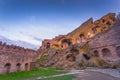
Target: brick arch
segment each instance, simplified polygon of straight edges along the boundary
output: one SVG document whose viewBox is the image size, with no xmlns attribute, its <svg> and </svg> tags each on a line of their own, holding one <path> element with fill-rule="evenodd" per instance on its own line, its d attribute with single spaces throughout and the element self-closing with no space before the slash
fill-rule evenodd
<svg viewBox="0 0 120 80">
<path fill-rule="evenodd" d="M 47 42 L 46 47 L 46 49 L 50 48 L 50 44 L 51 46 L 50 42 Z"/>
<path fill-rule="evenodd" d="M 79 34 L 80 42 L 85 42 L 85 37 L 84 33 L 80 33 L 82 34 Z"/>
<path fill-rule="evenodd" d="M 60 42 L 62 43 L 62 47 L 65 48 L 66 48 L 72 44 L 71 39 L 64 39 Z"/>
<path fill-rule="evenodd" d="M 81 38 L 85 37 L 84 36 L 84 33 L 82 33 L 78 36 Z"/>
<path fill-rule="evenodd" d="M 93 56 L 98 57 L 99 57 L 99 53 L 96 49 L 93 53 Z"/>
<path fill-rule="evenodd" d="M 29 64 L 27 63 L 25 63 L 25 70 L 28 70 L 29 66 Z"/>
<path fill-rule="evenodd" d="M 110 57 L 112 55 L 110 50 L 108 48 L 104 48 L 103 47 L 102 52 L 103 57 Z"/>
<path fill-rule="evenodd" d="M 20 71 L 21 69 L 21 65 L 22 64 L 18 63 L 16 65 L 16 71 Z"/>
<path fill-rule="evenodd" d="M 120 47 L 119 45 L 116 49 L 117 53 L 117 57 L 118 55 L 120 58 Z"/>
<path fill-rule="evenodd" d="M 5 73 L 10 73 L 11 65 L 11 63 L 7 63 L 4 65 Z"/>
</svg>

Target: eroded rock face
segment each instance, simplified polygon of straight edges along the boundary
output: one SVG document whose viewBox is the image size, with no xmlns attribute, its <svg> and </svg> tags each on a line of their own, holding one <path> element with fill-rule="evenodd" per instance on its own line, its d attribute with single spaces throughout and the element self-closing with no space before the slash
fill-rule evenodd
<svg viewBox="0 0 120 80">
<path fill-rule="evenodd" d="M 5 43 L 0 42 L 0 74 L 4 74 L 12 72 L 21 71 L 26 70 L 30 70 L 30 66 L 31 62 L 35 61 L 36 60 L 37 52 L 33 50 L 29 49 L 25 49 L 21 47 L 13 45 L 8 45 Z"/>
<path fill-rule="evenodd" d="M 114 13 L 110 13 L 106 15 L 101 18 L 101 19 L 95 21 L 94 22 L 92 18 L 89 19 L 81 25 L 76 29 L 66 35 L 61 35 L 54 37 L 56 38 L 50 39 L 45 39 L 42 43 L 42 47 L 41 45 L 40 50 L 42 50 L 48 48 L 48 44 L 49 44 L 49 48 L 60 49 L 64 49 L 70 46 L 71 45 L 73 45 L 79 43 L 85 42 L 89 39 L 100 33 L 102 33 L 106 31 L 114 24 L 116 20 L 115 18 L 115 14 Z"/>
<path fill-rule="evenodd" d="M 118 17 L 116 18 L 114 13 L 110 13 L 95 21 L 91 18 L 84 23 L 76 29 L 66 35 L 58 36 L 58 37 L 51 40 L 47 40 L 43 41 L 42 45 L 40 49 L 44 51 L 47 47 L 48 45 L 45 43 L 49 43 L 49 49 L 52 48 L 54 48 L 56 53 L 55 54 L 51 59 L 50 58 L 46 64 L 51 63 L 52 63 L 51 66 L 52 66 L 63 69 L 70 68 L 84 68 L 88 66 L 97 67 L 109 67 L 111 68 L 120 67 L 119 63 L 120 59 L 120 44 L 119 46 L 120 40 L 120 35 L 119 37 L 120 29 L 120 20 Z M 51 54 L 50 52 L 49 54 Z"/>
</svg>

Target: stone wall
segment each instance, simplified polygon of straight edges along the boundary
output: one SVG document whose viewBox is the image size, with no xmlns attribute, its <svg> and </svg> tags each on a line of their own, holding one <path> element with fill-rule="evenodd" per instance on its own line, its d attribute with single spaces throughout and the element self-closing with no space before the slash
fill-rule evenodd
<svg viewBox="0 0 120 80">
<path fill-rule="evenodd" d="M 97 34 L 95 37 L 90 40 L 89 45 L 91 52 L 93 55 L 96 54 L 97 54 L 101 57 L 107 58 L 108 60 L 113 61 L 120 59 L 120 51 L 119 53 L 120 49 L 120 34 L 119 36 L 120 30 L 120 22 L 118 18 L 117 17 L 116 22 L 111 28 L 110 26 L 110 29 L 102 33 Z"/>
<path fill-rule="evenodd" d="M 13 72 L 26 70 L 30 70 L 30 66 L 31 62 L 34 62 L 36 60 L 37 56 L 38 55 L 36 51 L 29 49 L 25 49 L 21 47 L 13 45 L 8 45 L 5 43 L 0 42 L 0 74 L 3 74 Z"/>
<path fill-rule="evenodd" d="M 45 48 L 40 48 L 41 52 L 41 57 L 43 58 L 42 54 L 45 55 L 47 54 L 47 58 L 48 59 L 44 65 L 51 65 L 55 67 L 58 67 L 63 69 L 72 67 L 73 68 L 79 68 L 79 66 L 83 66 L 102 67 L 107 67 L 111 68 L 116 67 L 120 67 L 120 34 L 119 36 L 120 30 L 120 18 L 116 17 L 114 13 L 110 13 L 95 21 L 91 18 L 84 23 L 76 29 L 68 34 L 56 39 L 56 38 L 51 39 L 47 40 L 44 40 L 42 45 L 41 47 L 45 46 L 43 47 Z M 57 51 L 55 53 L 50 59 L 49 57 L 55 52 L 49 52 L 52 50 L 51 48 L 53 48 Z M 55 49 L 52 45 L 54 44 L 57 45 Z M 50 51 L 46 52 L 47 48 L 49 48 L 50 48 L 49 50 Z M 48 43 L 50 44 L 49 47 L 48 47 L 47 42 Z M 43 53 L 42 51 L 43 49 Z M 45 50 L 45 54 L 44 52 Z"/>
<path fill-rule="evenodd" d="M 99 19 L 95 21 L 94 22 L 92 18 L 91 18 L 87 20 L 87 21 L 82 24 L 76 29 L 66 35 L 58 36 L 52 39 L 46 40 L 46 39 L 42 42 L 42 46 L 39 48 L 42 50 L 47 48 L 47 44 L 49 43 L 50 44 L 50 48 L 61 49 L 67 48 L 68 46 L 73 45 L 79 43 L 86 42 L 86 41 L 100 33 L 102 33 L 108 30 L 115 22 L 115 13 L 110 13 L 106 15 Z"/>
</svg>

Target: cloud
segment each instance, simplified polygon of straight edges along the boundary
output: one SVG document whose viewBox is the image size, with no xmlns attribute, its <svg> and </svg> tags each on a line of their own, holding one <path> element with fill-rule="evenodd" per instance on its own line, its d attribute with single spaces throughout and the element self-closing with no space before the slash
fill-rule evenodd
<svg viewBox="0 0 120 80">
<path fill-rule="evenodd" d="M 43 39 L 42 38 L 34 37 L 33 38 L 38 41 L 42 41 Z"/>
<path fill-rule="evenodd" d="M 48 27 L 40 26 L 26 25 L 30 27 L 18 26 L 16 24 L 16 27 L 3 27 L 5 26 L 1 27 L 0 28 L 0 33 L 1 35 L 6 37 L 12 40 L 17 40 L 15 41 L 19 40 L 24 41 L 37 45 L 41 45 L 42 40 L 45 39 L 52 38 L 57 35 L 58 35 L 59 31 L 62 31 L 59 29 Z"/>
<path fill-rule="evenodd" d="M 60 34 L 65 34 L 72 30 L 72 26 L 67 24 L 70 24 L 66 22 L 65 21 L 65 25 L 61 25 L 60 23 L 55 23 L 57 22 L 52 23 L 51 21 L 47 21 L 43 23 L 43 25 L 39 23 L 37 25 L 36 20 L 37 22 L 36 16 L 30 16 L 28 19 L 23 21 L 24 22 L 15 23 L 11 23 L 5 24 L 7 23 L 2 23 L 2 26 L 0 26 L 0 35 L 4 36 L 12 40 L 14 40 L 18 41 L 18 40 L 27 42 L 37 45 L 41 45 L 42 40 L 45 39 L 50 39 Z M 35 24 L 31 23 L 35 21 Z M 73 22 L 72 23 L 73 25 Z M 63 27 L 64 26 L 66 27 Z"/>
</svg>

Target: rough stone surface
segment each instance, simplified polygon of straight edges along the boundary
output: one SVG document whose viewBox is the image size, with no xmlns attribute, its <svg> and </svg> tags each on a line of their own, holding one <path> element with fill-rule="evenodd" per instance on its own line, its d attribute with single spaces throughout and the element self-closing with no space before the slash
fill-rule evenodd
<svg viewBox="0 0 120 80">
<path fill-rule="evenodd" d="M 73 45 L 79 43 L 85 42 L 89 39 L 100 33 L 102 33 L 108 30 L 116 21 L 115 15 L 114 13 L 110 13 L 104 16 L 100 19 L 93 22 L 93 19 L 91 18 L 89 19 L 81 25 L 76 29 L 66 35 L 61 35 L 54 37 L 56 38 L 50 39 L 45 39 L 42 43 L 42 47 L 41 45 L 40 50 L 42 50 L 48 48 L 47 46 L 49 45 L 49 48 L 62 49 L 64 49 L 71 45 Z"/>
<path fill-rule="evenodd" d="M 21 47 L 13 45 L 8 45 L 5 43 L 0 42 L 0 74 L 4 74 L 12 72 L 21 71 L 26 70 L 30 70 L 31 61 L 32 62 L 34 62 L 36 59 L 37 52 L 33 50 L 29 49 L 25 49 Z"/>
<path fill-rule="evenodd" d="M 120 19 L 118 14 L 117 18 L 114 13 L 110 13 L 95 21 L 91 18 L 84 23 L 76 29 L 66 35 L 61 35 L 56 37 L 52 39 L 46 40 L 43 41 L 42 45 L 39 50 L 41 51 L 45 51 L 47 49 L 51 50 L 54 49 L 54 56 L 51 52 L 47 54 L 50 57 L 51 54 L 52 56 L 53 57 L 47 59 L 49 60 L 43 65 L 50 63 L 52 63 L 48 65 L 50 66 L 50 65 L 58 68 L 65 69 L 71 68 L 72 69 L 76 68 L 78 69 L 88 67 L 92 67 L 113 68 L 120 67 L 120 44 L 119 46 L 120 40 L 120 34 L 119 36 L 120 30 Z M 41 56 L 43 53 L 44 52 L 41 52 Z"/>
</svg>

